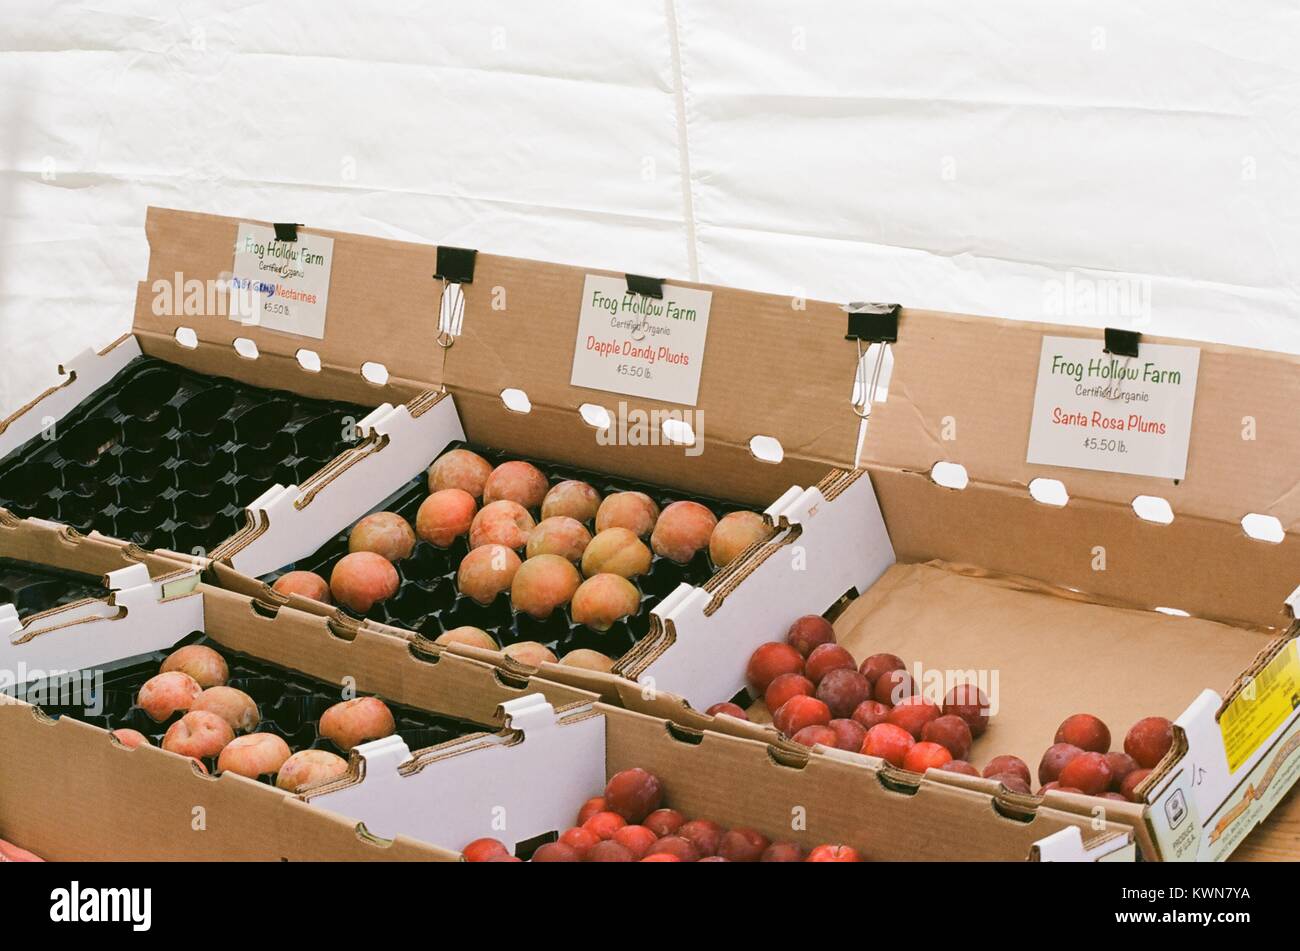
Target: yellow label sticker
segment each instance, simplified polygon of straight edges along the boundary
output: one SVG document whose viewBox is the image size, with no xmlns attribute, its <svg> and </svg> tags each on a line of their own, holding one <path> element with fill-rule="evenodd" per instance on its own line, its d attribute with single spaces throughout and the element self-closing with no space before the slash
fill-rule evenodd
<svg viewBox="0 0 1300 951">
<path fill-rule="evenodd" d="M 1297 650 L 1297 641 L 1293 639 L 1268 664 L 1229 704 L 1219 720 L 1230 771 L 1235 772 L 1291 715 L 1300 704 L 1300 654 Z"/>
</svg>

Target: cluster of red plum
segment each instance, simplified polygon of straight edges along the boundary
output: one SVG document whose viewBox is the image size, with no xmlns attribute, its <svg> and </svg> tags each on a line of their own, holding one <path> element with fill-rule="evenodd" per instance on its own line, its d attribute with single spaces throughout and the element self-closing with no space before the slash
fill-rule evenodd
<svg viewBox="0 0 1300 951">
<path fill-rule="evenodd" d="M 459 592 L 485 606 L 507 591 L 514 610 L 542 620 L 567 606 L 573 621 L 601 632 L 639 611 L 642 596 L 634 580 L 650 570 L 653 553 L 684 565 L 706 548 L 715 566 L 722 568 L 771 531 L 760 513 L 738 510 L 718 520 L 707 507 L 692 501 L 675 501 L 661 511 L 655 501 L 643 492 L 615 492 L 603 499 L 592 485 L 571 479 L 550 485 L 545 473 L 526 461 L 509 461 L 495 467 L 470 449 L 454 449 L 439 457 L 428 470 L 429 495 L 419 507 L 414 527 L 395 512 L 376 512 L 358 521 L 348 537 L 349 552 L 333 568 L 329 582 L 309 571 L 289 571 L 274 583 L 275 590 L 326 602 L 335 601 L 361 614 L 396 594 L 400 582 L 394 563 L 411 556 L 418 539 L 444 549 L 466 536 L 469 549 L 456 571 Z M 437 640 L 497 650 L 500 646 L 482 629 L 466 626 L 446 632 Z M 526 641 L 507 646 L 505 653 L 531 666 L 558 658 L 540 642 Z M 613 660 L 597 651 L 579 648 L 558 662 L 608 671 Z"/>
<path fill-rule="evenodd" d="M 763 699 L 777 728 L 793 741 L 808 746 L 820 745 L 879 757 L 894 766 L 920 773 L 931 768 L 997 780 L 1013 792 L 1032 793 L 1032 777 L 1028 764 L 1014 755 L 992 757 L 981 771 L 967 760 L 974 740 L 987 730 L 990 710 L 988 698 L 975 684 L 957 684 L 942 698 L 927 698 L 896 654 L 872 654 L 859 665 L 847 650 L 835 642 L 833 627 L 821 616 L 809 615 L 794 621 L 784 642 L 768 642 L 753 651 L 746 674 L 752 692 Z M 1140 719 L 1126 734 L 1123 752 L 1111 752 L 1111 731 L 1097 716 L 1075 713 L 1061 724 L 1038 767 L 1039 794 L 1053 790 L 1141 802 L 1136 790 L 1173 745 L 1172 722 L 1159 716 Z M 714 704 L 707 712 L 748 719 L 746 712 L 732 702 Z"/>
<path fill-rule="evenodd" d="M 206 773 L 205 760 L 215 759 L 218 771 L 228 771 L 252 778 L 274 776 L 277 787 L 293 792 L 345 775 L 349 762 L 328 750 L 308 749 L 293 753 L 282 738 L 272 733 L 256 731 L 261 719 L 256 702 L 246 692 L 227 685 L 230 669 L 221 654 L 204 645 L 189 645 L 168 655 L 158 673 L 141 686 L 136 703 L 150 719 L 161 724 L 179 713 L 181 717 L 168 727 L 161 742 L 162 749 L 190 758 Z M 363 697 L 335 703 L 322 714 L 317 731 L 345 752 L 362 743 L 395 733 L 395 719 L 386 704 L 376 697 Z M 123 728 L 112 731 L 117 740 L 130 748 L 152 744 L 146 736 L 135 729 Z"/>
<path fill-rule="evenodd" d="M 806 852 L 799 844 L 788 841 L 772 841 L 751 828 L 726 829 L 709 819 L 689 819 L 676 809 L 664 808 L 664 787 L 658 777 L 640 767 L 617 772 L 608 782 L 604 794 L 587 800 L 578 811 L 575 824 L 561 833 L 556 841 L 539 846 L 530 858 L 532 862 L 858 862 L 859 854 L 847 845 L 821 844 Z M 505 844 L 494 838 L 481 838 L 467 844 L 461 851 L 469 862 L 519 862 Z"/>
</svg>

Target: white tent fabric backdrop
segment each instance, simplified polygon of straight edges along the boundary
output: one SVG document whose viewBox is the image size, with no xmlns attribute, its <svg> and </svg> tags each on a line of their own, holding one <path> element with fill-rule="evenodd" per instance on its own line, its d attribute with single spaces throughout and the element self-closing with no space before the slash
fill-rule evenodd
<svg viewBox="0 0 1300 951">
<path fill-rule="evenodd" d="M 335 0 L 234 3 L 5 1 L 0 20 L 0 414 L 10 412 L 54 379 L 55 366 L 87 344 L 105 344 L 129 327 L 135 282 L 145 273 L 144 209 L 149 203 L 267 219 L 835 300 L 877 300 L 1025 319 L 1049 319 L 1300 352 L 1300 147 L 1300 8 L 1274 0 L 1198 4 L 1107 0 L 1047 5 L 1031 0 L 972 5 L 922 0 L 804 2 L 667 0 L 351 4 Z"/>
</svg>

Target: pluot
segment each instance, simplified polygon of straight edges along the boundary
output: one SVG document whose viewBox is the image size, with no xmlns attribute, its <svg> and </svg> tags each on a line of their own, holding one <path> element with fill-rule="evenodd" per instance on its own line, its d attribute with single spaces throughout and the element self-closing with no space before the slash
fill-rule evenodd
<svg viewBox="0 0 1300 951">
<path fill-rule="evenodd" d="M 322 714 L 319 724 L 319 732 L 341 749 L 349 751 L 358 744 L 388 736 L 395 732 L 395 723 L 392 713 L 383 701 L 375 697 L 360 697 L 334 704 Z"/>
<path fill-rule="evenodd" d="M 468 535 L 478 510 L 476 501 L 468 492 L 454 487 L 434 492 L 421 503 L 416 515 L 415 531 L 419 538 L 439 548 L 449 547 L 457 538 Z"/>
<path fill-rule="evenodd" d="M 651 535 L 651 546 L 656 554 L 682 564 L 691 560 L 698 551 L 707 547 L 717 522 L 716 518 L 707 507 L 692 501 L 677 501 L 666 507 L 659 516 Z"/>
<path fill-rule="evenodd" d="M 331 574 L 330 587 L 333 598 L 338 603 L 362 615 L 368 613 L 376 603 L 385 601 L 397 592 L 400 582 L 398 574 L 392 563 L 377 553 L 366 551 L 349 553 L 337 562 Z"/>
<path fill-rule="evenodd" d="M 392 563 L 410 557 L 416 542 L 416 533 L 403 517 L 393 512 L 376 512 L 364 517 L 353 526 L 348 539 L 348 552 L 374 552 Z"/>
</svg>

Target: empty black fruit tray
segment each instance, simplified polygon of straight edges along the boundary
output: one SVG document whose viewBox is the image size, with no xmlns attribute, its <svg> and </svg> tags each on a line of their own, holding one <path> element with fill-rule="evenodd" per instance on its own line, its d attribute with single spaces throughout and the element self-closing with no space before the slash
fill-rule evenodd
<svg viewBox="0 0 1300 951">
<path fill-rule="evenodd" d="M 12 604 L 21 618 L 85 599 L 106 597 L 110 592 L 94 577 L 42 566 L 7 558 L 0 558 L 0 604 Z"/>
<path fill-rule="evenodd" d="M 244 526 L 243 509 L 273 484 L 300 484 L 346 447 L 344 419 L 359 421 L 369 410 L 352 404 L 306 398 L 289 392 L 259 388 L 223 378 L 205 376 L 155 358 L 139 356 L 53 428 L 53 436 L 38 435 L 0 462 L 0 505 L 23 517 L 34 516 L 61 522 L 84 532 L 94 530 L 148 548 L 165 548 L 185 553 L 207 553 Z"/>
<path fill-rule="evenodd" d="M 410 557 L 396 563 L 400 584 L 395 596 L 374 606 L 365 618 L 435 638 L 447 630 L 466 625 L 482 628 L 504 646 L 523 641 L 540 641 L 559 656 L 579 648 L 590 648 L 617 660 L 648 633 L 650 610 L 682 582 L 700 586 L 716 572 L 705 550 L 684 566 L 655 554 L 648 573 L 633 580 L 643 595 L 639 612 L 601 632 L 573 622 L 567 608 L 542 621 L 513 610 L 507 592 L 486 606 L 458 593 L 456 571 L 469 546 L 463 537 L 444 550 L 420 540 Z M 550 486 L 569 478 L 590 483 L 603 497 L 618 491 L 640 491 L 650 496 L 662 508 L 673 502 L 689 498 L 709 508 L 718 519 L 741 506 L 546 461 L 527 459 L 547 476 Z M 269 584 L 288 570 L 314 571 L 328 581 L 334 564 L 348 552 L 347 541 L 350 526 L 308 557 L 261 578 Z M 414 526 L 417 510 L 429 493 L 426 474 L 421 474 L 372 511 L 395 511 Z M 494 465 L 524 457 L 493 449 L 458 443 L 444 449 L 467 448 L 479 453 Z"/>
</svg>

